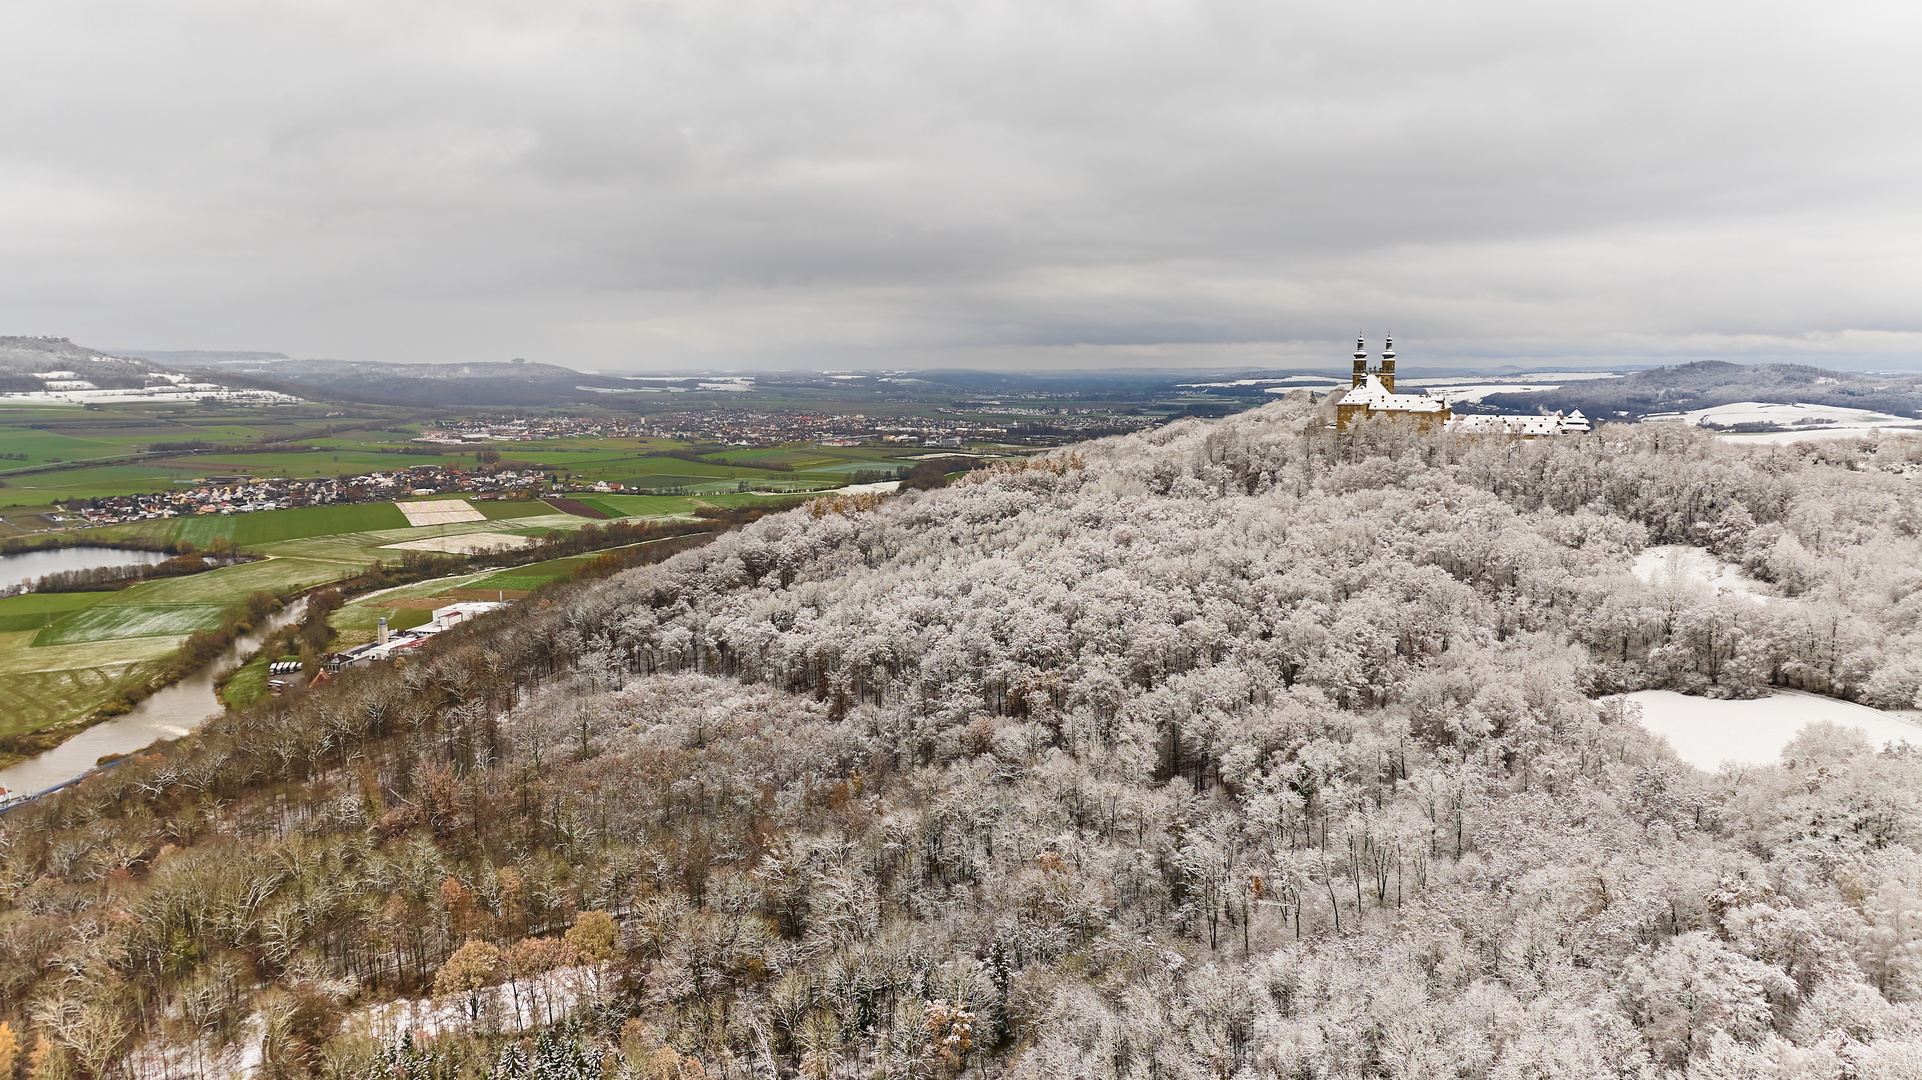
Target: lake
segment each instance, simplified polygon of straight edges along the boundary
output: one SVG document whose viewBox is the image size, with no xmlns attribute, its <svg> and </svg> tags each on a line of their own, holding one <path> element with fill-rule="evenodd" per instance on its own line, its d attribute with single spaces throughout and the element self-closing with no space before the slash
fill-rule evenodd
<svg viewBox="0 0 1922 1080">
<path fill-rule="evenodd" d="M 164 552 L 131 550 L 94 546 L 71 546 L 0 555 L 0 588 L 24 581 L 59 572 L 128 565 L 154 565 L 173 557 Z"/>
</svg>

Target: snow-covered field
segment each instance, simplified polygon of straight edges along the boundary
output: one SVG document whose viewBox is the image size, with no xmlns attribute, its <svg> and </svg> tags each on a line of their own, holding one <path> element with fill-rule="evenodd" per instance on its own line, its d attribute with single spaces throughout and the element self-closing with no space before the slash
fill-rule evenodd
<svg viewBox="0 0 1922 1080">
<path fill-rule="evenodd" d="M 1922 434 L 1922 424 L 1915 421 L 1903 421 L 1907 426 L 1891 426 L 1880 424 L 1836 424 L 1791 431 L 1752 433 L 1716 432 L 1714 437 L 1740 442 L 1764 444 L 1776 444 L 1846 438 L 1858 438 L 1876 431 L 1886 436 L 1911 436 Z"/>
<path fill-rule="evenodd" d="M 1620 378 L 1617 373 L 1531 373 L 1504 377 L 1498 380 L 1467 378 L 1445 378 L 1441 377 L 1405 378 L 1397 380 L 1397 387 L 1422 387 L 1431 396 L 1443 398 L 1451 404 L 1481 401 L 1493 394 L 1542 392 L 1554 390 L 1568 383 Z"/>
<path fill-rule="evenodd" d="M 1782 749 L 1808 724 L 1824 721 L 1861 730 L 1878 749 L 1886 744 L 1907 741 L 1922 747 L 1922 723 L 1888 712 L 1827 697 L 1797 692 L 1784 692 L 1765 698 L 1746 700 L 1722 700 L 1688 696 L 1671 691 L 1651 690 L 1628 694 L 1625 699 L 1641 707 L 1641 722 L 1651 732 L 1666 739 L 1682 760 L 1711 772 L 1725 763 L 1776 764 Z"/>
<path fill-rule="evenodd" d="M 898 489 L 901 482 L 897 480 L 848 485 L 821 493 L 823 494 L 844 495 L 870 493 L 890 493 Z"/>
<path fill-rule="evenodd" d="M 1738 402 L 1678 414 L 1689 423 L 1712 423 L 1726 425 L 1745 423 L 1773 422 L 1784 426 L 1819 422 L 1869 424 L 1906 422 L 1903 418 L 1863 409 L 1802 403 Z"/>
<path fill-rule="evenodd" d="M 1462 383 L 1457 381 L 1424 387 L 1429 396 L 1442 398 L 1451 404 L 1466 402 L 1479 402 L 1492 394 L 1542 392 L 1557 389 L 1559 384 L 1547 383 L 1514 383 L 1484 384 Z M 1410 380 L 1398 381 L 1398 388 L 1410 384 Z"/>
<path fill-rule="evenodd" d="M 1664 545 L 1644 549 L 1631 564 L 1631 572 L 1639 579 L 1651 585 L 1660 585 L 1671 581 L 1694 582 L 1705 586 L 1717 595 L 1741 595 L 1762 604 L 1769 599 L 1768 587 L 1745 573 L 1739 568 L 1722 560 L 1705 548 L 1681 545 Z"/>
<path fill-rule="evenodd" d="M 410 525 L 416 527 L 479 521 L 485 520 L 485 515 L 463 499 L 395 503 Z"/>
<path fill-rule="evenodd" d="M 114 405 L 135 402 L 142 404 L 195 404 L 204 398 L 247 405 L 299 405 L 301 400 L 289 394 L 276 394 L 271 390 L 241 390 L 209 382 L 184 382 L 178 386 L 147 386 L 138 390 L 15 390 L 0 395 L 0 404 L 47 405 Z"/>
<path fill-rule="evenodd" d="M 1774 423 L 1788 430 L 1776 432 L 1745 433 L 1719 432 L 1722 437 L 1752 442 L 1782 443 L 1812 439 L 1856 437 L 1878 429 L 1891 432 L 1922 431 L 1922 421 L 1861 409 L 1800 403 L 1738 402 L 1681 413 L 1650 414 L 1645 420 L 1729 426 L 1748 423 Z"/>
<path fill-rule="evenodd" d="M 444 537 L 427 538 L 384 545 L 384 548 L 406 550 L 469 554 L 484 550 L 514 549 L 526 546 L 536 541 L 531 536 L 493 532 L 476 532 Z"/>
</svg>

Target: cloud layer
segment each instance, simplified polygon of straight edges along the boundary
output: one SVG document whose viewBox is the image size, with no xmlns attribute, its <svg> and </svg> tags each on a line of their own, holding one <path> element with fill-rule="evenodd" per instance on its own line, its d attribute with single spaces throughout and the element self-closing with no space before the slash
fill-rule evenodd
<svg viewBox="0 0 1922 1080">
<path fill-rule="evenodd" d="M 525 356 L 592 367 L 1279 362 L 1319 361 L 1358 324 L 1398 329 L 1410 360 L 1779 357 L 1902 367 L 1922 350 L 1922 204 L 1913 6 L 1627 3 L 1606 5 L 1013 2 L 418 2 L 33 0 L 0 17 L 0 327 L 103 344 L 272 350 L 360 359 L 463 360 Z"/>
</svg>

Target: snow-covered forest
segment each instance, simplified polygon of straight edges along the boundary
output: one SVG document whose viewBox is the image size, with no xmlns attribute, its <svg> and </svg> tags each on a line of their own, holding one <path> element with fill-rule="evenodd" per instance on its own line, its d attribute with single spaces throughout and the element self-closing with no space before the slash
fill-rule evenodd
<svg viewBox="0 0 1922 1080">
<path fill-rule="evenodd" d="M 1905 709 L 1922 693 L 1922 438 L 1737 448 L 1676 425 L 1605 426 L 1592 436 L 1523 442 L 1421 435 L 1388 421 L 1337 434 L 1301 395 L 1221 422 L 1189 421 L 968 475 L 940 491 L 820 500 L 654 566 L 552 595 L 458 631 L 405 669 L 352 672 L 300 698 L 261 706 L 0 820 L 0 1011 L 19 1040 L 13 1067 L 35 1080 L 214 1075 L 245 1061 L 271 1077 L 1362 1077 L 1914 1077 L 1922 1066 L 1922 755 L 1829 728 L 1805 731 L 1774 766 L 1707 774 L 1679 762 L 1607 694 L 1654 687 L 1738 698 L 1785 686 Z M 1637 579 L 1633 559 L 1657 543 L 1695 546 L 1757 580 L 1767 596 L 1718 594 L 1680 574 Z M 398 1045 L 389 1017 L 403 997 L 436 1018 Z"/>
</svg>

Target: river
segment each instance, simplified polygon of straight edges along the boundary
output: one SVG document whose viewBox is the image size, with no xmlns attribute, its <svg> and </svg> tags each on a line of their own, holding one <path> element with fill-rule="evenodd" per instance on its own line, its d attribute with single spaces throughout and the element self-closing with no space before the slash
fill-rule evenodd
<svg viewBox="0 0 1922 1080">
<path fill-rule="evenodd" d="M 37 793 L 81 776 L 96 766 L 99 758 L 133 753 L 158 741 L 180 737 L 198 728 L 208 719 L 224 710 L 215 692 L 215 681 L 244 661 L 247 655 L 259 648 L 271 633 L 299 619 L 307 603 L 305 597 L 268 617 L 264 623 L 198 671 L 142 700 L 129 712 L 89 728 L 53 749 L 0 771 L 0 784 L 9 795 Z"/>
<path fill-rule="evenodd" d="M 0 588 L 54 573 L 124 565 L 154 565 L 171 557 L 169 553 L 93 546 L 67 546 L 0 555 Z"/>
</svg>

